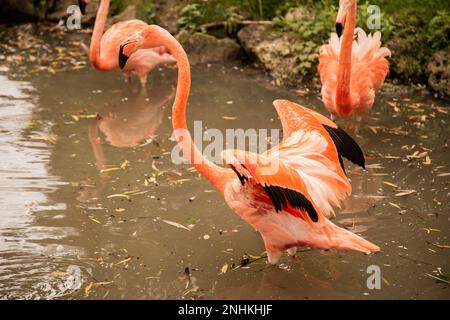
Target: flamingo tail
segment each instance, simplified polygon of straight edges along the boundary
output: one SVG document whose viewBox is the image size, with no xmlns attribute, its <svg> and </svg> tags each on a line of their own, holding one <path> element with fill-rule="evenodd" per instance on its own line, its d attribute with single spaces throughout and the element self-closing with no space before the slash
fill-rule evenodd
<svg viewBox="0 0 450 320">
<path fill-rule="evenodd" d="M 329 241 L 330 248 L 336 249 L 347 250 L 354 250 L 366 253 L 376 252 L 380 251 L 380 248 L 374 244 L 351 232 L 343 228 L 339 227 L 328 221 L 329 225 L 326 227 L 328 235 L 330 242 Z"/>
</svg>

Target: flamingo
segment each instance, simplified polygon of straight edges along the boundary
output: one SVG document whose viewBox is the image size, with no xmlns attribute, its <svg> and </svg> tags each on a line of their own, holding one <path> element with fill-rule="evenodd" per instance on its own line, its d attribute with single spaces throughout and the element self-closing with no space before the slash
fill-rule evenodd
<svg viewBox="0 0 450 320">
<path fill-rule="evenodd" d="M 338 205 L 352 189 L 342 166 L 342 156 L 364 167 L 364 156 L 356 142 L 332 121 L 316 112 L 286 100 L 275 100 L 274 105 L 280 117 L 285 138 L 279 145 L 262 154 L 253 153 L 242 150 L 223 150 L 222 156 L 228 168 L 221 167 L 206 159 L 196 147 L 187 128 L 186 119 L 186 108 L 191 84 L 190 65 L 185 51 L 176 39 L 166 30 L 156 25 L 150 25 L 139 35 L 126 40 L 121 46 L 121 54 L 126 56 L 143 47 L 163 46 L 169 49 L 177 61 L 178 67 L 178 78 L 175 99 L 172 109 L 172 123 L 176 140 L 184 153 L 198 172 L 211 182 L 227 203 L 242 219 L 254 227 L 261 234 L 266 250 L 269 264 L 276 264 L 285 250 L 291 255 L 295 254 L 297 246 L 306 246 L 319 249 L 350 249 L 367 253 L 378 251 L 379 247 L 348 231 L 333 224 L 328 218 L 333 212 L 332 205 Z"/>
<path fill-rule="evenodd" d="M 110 4 L 110 0 L 101 0 L 97 14 L 93 31 L 89 53 L 90 60 L 93 67 L 99 71 L 111 71 L 116 69 L 120 66 L 124 74 L 126 82 L 128 82 L 132 74 L 136 74 L 139 78 L 142 87 L 146 86 L 148 73 L 157 66 L 161 64 L 175 64 L 175 59 L 162 47 L 141 49 L 133 54 L 128 61 L 124 60 L 118 62 L 117 58 L 119 54 L 119 46 L 123 39 L 127 38 L 144 29 L 149 24 L 137 19 L 119 22 L 113 25 L 104 33 L 105 26 L 107 19 Z M 80 9 L 84 13 L 88 0 L 78 0 Z"/>
<path fill-rule="evenodd" d="M 368 35 L 360 28 L 355 28 L 357 5 L 356 0 L 340 0 L 338 13 L 336 21 L 336 33 L 332 33 L 328 44 L 323 45 L 320 49 L 319 62 L 319 70 L 322 87 L 321 93 L 324 104 L 333 119 L 335 115 L 345 118 L 355 115 L 359 123 L 363 115 L 370 111 L 373 105 L 376 91 L 381 87 L 389 70 L 389 63 L 386 57 L 390 57 L 391 53 L 389 49 L 381 47 L 381 35 L 379 31 Z"/>
</svg>

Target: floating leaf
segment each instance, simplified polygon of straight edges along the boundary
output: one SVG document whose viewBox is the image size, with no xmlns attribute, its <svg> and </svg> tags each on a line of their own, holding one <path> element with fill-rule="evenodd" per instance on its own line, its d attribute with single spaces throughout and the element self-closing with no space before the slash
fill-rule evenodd
<svg viewBox="0 0 450 320">
<path fill-rule="evenodd" d="M 102 169 L 101 168 L 100 173 L 104 173 L 109 172 L 120 170 L 120 167 L 112 167 L 110 168 Z"/>
<path fill-rule="evenodd" d="M 167 220 L 166 220 L 159 218 L 159 220 L 165 223 L 175 227 L 178 228 L 184 229 L 190 231 L 192 230 L 187 227 L 179 223 L 173 221 Z"/>
<path fill-rule="evenodd" d="M 395 195 L 395 196 L 400 197 L 400 196 L 404 196 L 412 194 L 416 192 L 415 190 L 402 190 L 402 191 L 396 194 Z"/>
<path fill-rule="evenodd" d="M 108 196 L 107 195 L 107 199 L 121 197 L 129 199 L 130 197 L 128 195 L 124 194 L 112 194 Z"/>
<path fill-rule="evenodd" d="M 193 179 L 177 179 L 179 180 L 174 180 L 170 181 L 170 184 L 181 184 L 185 182 L 191 181 Z"/>
<path fill-rule="evenodd" d="M 390 205 L 398 209 L 400 209 L 402 208 L 398 205 L 394 203 L 390 202 L 388 202 Z"/>
<path fill-rule="evenodd" d="M 93 119 L 98 118 L 98 114 L 91 114 L 89 115 L 80 114 L 76 115 L 71 115 L 71 116 L 74 120 L 78 122 L 79 121 L 82 119 Z"/>
<path fill-rule="evenodd" d="M 116 266 L 119 265 L 124 264 L 128 262 L 133 258 L 131 257 L 129 257 L 115 264 Z"/>
<path fill-rule="evenodd" d="M 225 274 L 228 270 L 229 266 L 228 263 L 226 263 L 222 266 L 221 270 L 221 274 Z"/>
<path fill-rule="evenodd" d="M 100 224 L 102 223 L 98 220 L 93 218 L 89 218 L 96 223 Z"/>
<path fill-rule="evenodd" d="M 222 119 L 227 120 L 236 120 L 237 118 L 238 117 L 230 116 L 222 116 Z"/>
<path fill-rule="evenodd" d="M 85 294 L 85 296 L 87 296 L 93 287 L 93 282 L 91 281 L 85 288 L 84 290 Z"/>
<path fill-rule="evenodd" d="M 427 155 L 424 161 L 423 160 L 423 164 L 428 165 L 430 165 L 432 162 L 431 158 Z"/>
<path fill-rule="evenodd" d="M 406 156 L 409 158 L 419 159 L 423 158 L 427 156 L 428 152 L 426 151 L 419 153 L 419 151 L 416 151 L 411 155 Z"/>
<path fill-rule="evenodd" d="M 383 165 L 378 163 L 376 164 L 369 164 L 365 166 L 367 170 L 368 169 L 382 169 L 383 167 Z"/>
<path fill-rule="evenodd" d="M 437 174 L 437 177 L 441 177 L 450 176 L 450 172 L 448 173 L 443 173 Z"/>
<path fill-rule="evenodd" d="M 121 169 L 125 169 L 128 165 L 129 167 L 129 162 L 130 161 L 126 160 L 125 161 L 124 160 L 120 166 Z"/>
<path fill-rule="evenodd" d="M 387 181 L 382 181 L 382 183 L 383 183 L 394 188 L 399 188 L 397 185 L 391 182 Z"/>
</svg>

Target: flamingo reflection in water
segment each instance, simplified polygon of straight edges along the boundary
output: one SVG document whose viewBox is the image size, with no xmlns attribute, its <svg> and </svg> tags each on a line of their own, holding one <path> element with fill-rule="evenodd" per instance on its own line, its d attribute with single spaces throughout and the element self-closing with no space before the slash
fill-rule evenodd
<svg viewBox="0 0 450 320">
<path fill-rule="evenodd" d="M 95 157 L 97 167 L 100 173 L 100 178 L 98 182 L 92 181 L 91 179 L 83 180 L 80 185 L 91 186 L 87 188 L 82 188 L 79 193 L 78 200 L 82 202 L 91 202 L 98 198 L 98 193 L 109 179 L 108 172 L 102 171 L 108 166 L 108 161 L 105 155 L 104 148 L 105 144 L 118 148 L 139 148 L 151 143 L 159 147 L 157 140 L 158 130 L 162 123 L 166 115 L 167 108 L 173 99 L 175 91 L 174 88 L 169 86 L 165 89 L 158 88 L 154 90 L 148 95 L 146 88 L 135 89 L 131 84 L 127 84 L 124 88 L 121 94 L 121 98 L 114 97 L 114 103 L 107 104 L 103 109 L 98 112 L 98 118 L 93 120 L 88 127 L 88 133 L 89 141 Z"/>
</svg>

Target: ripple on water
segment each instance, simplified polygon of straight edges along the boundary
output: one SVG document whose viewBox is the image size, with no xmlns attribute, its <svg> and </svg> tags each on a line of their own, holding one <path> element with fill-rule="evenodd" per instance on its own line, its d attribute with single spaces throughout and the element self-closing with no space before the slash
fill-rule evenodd
<svg viewBox="0 0 450 320">
<path fill-rule="evenodd" d="M 67 257 L 73 257 L 80 254 L 79 248 L 48 243 L 54 240 L 76 234 L 76 230 L 71 228 L 40 226 L 36 225 L 36 214 L 42 211 L 65 210 L 65 203 L 50 204 L 46 195 L 64 183 L 58 178 L 48 173 L 48 164 L 51 150 L 45 141 L 30 141 L 28 131 L 32 135 L 43 136 L 48 135 L 47 129 L 29 129 L 33 110 L 36 106 L 36 100 L 32 95 L 35 88 L 28 82 L 11 80 L 0 74 L 0 205 L 1 209 L 0 216 L 0 298 L 48 298 L 61 296 L 73 288 L 67 284 Z"/>
</svg>

